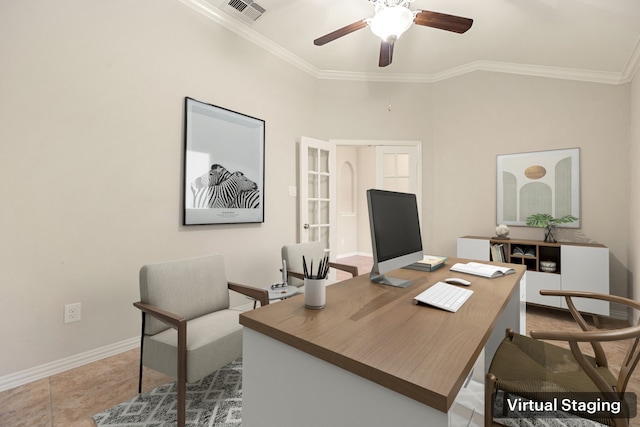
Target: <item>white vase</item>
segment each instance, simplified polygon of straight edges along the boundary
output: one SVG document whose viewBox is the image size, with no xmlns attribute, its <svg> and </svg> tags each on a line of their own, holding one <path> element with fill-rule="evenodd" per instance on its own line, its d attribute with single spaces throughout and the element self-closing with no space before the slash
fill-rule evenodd
<svg viewBox="0 0 640 427">
<path fill-rule="evenodd" d="M 324 308 L 326 301 L 326 287 L 324 279 L 314 279 L 304 278 L 304 297 L 305 307 L 311 309 L 320 309 Z"/>
</svg>

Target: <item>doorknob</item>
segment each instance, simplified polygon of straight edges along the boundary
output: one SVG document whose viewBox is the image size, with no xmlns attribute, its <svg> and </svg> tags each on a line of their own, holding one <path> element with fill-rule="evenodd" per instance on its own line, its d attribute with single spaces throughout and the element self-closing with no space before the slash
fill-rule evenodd
<svg viewBox="0 0 640 427">
<path fill-rule="evenodd" d="M 305 223 L 303 227 L 305 229 L 309 229 L 310 227 L 311 226 L 307 223 Z"/>
</svg>

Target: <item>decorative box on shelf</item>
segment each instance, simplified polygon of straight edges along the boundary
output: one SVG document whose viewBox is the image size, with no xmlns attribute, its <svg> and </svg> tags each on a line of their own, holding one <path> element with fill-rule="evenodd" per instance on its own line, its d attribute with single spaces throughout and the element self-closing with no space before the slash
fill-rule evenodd
<svg viewBox="0 0 640 427">
<path fill-rule="evenodd" d="M 502 239 L 472 236 L 459 237 L 457 243 L 457 257 L 462 258 L 489 261 L 523 264 L 527 266 L 526 283 L 527 302 L 540 305 L 567 308 L 563 297 L 540 296 L 539 291 L 543 289 L 560 290 L 579 290 L 604 293 L 609 293 L 609 250 L 606 246 L 599 244 L 564 242 L 550 243 L 542 241 L 518 239 Z M 576 305 L 581 312 L 609 316 L 610 310 L 608 302 L 583 299 L 576 300 Z"/>
</svg>

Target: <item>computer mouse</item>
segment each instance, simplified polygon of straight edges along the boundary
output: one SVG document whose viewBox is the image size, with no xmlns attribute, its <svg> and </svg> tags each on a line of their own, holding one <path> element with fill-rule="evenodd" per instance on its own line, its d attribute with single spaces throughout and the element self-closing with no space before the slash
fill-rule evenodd
<svg viewBox="0 0 640 427">
<path fill-rule="evenodd" d="M 467 286 L 470 285 L 471 282 L 468 281 L 464 279 L 458 278 L 448 278 L 444 280 L 446 281 L 444 282 L 451 284 L 463 285 Z"/>
</svg>

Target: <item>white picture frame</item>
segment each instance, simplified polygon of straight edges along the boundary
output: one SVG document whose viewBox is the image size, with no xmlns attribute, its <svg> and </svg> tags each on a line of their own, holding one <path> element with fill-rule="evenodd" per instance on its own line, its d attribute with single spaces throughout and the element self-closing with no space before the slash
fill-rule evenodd
<svg viewBox="0 0 640 427">
<path fill-rule="evenodd" d="M 516 226 L 525 226 L 527 217 L 532 214 L 539 213 L 547 213 L 556 218 L 569 214 L 580 219 L 580 148 L 571 148 L 554 150 L 501 155 L 497 156 L 497 223 Z M 580 220 L 558 226 L 569 228 L 580 228 Z"/>
</svg>

